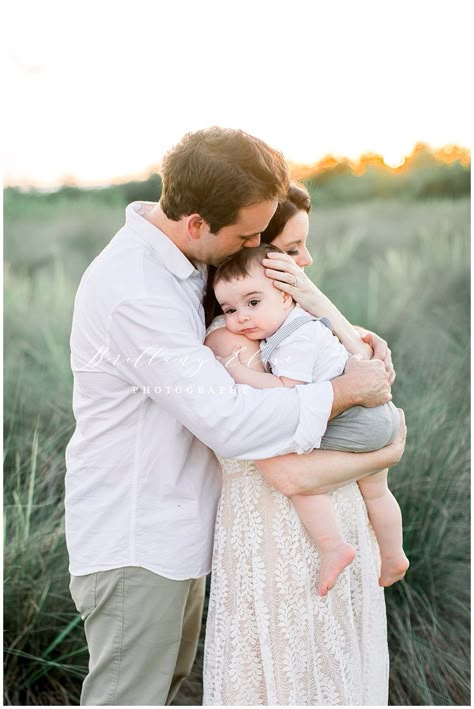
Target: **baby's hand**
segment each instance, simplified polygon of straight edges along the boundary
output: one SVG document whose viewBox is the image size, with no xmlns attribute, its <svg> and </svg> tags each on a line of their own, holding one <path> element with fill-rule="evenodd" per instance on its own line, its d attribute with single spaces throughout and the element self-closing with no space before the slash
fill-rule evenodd
<svg viewBox="0 0 474 709">
<path fill-rule="evenodd" d="M 235 345 L 232 350 L 231 354 L 221 357 L 216 355 L 216 359 L 228 369 L 242 364 L 241 354 L 246 348 L 240 345 Z"/>
</svg>

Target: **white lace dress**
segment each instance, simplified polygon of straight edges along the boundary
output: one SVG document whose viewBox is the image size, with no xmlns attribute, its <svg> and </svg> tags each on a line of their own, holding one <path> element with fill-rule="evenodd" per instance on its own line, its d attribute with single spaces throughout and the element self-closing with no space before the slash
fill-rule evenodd
<svg viewBox="0 0 474 709">
<path fill-rule="evenodd" d="M 346 540 L 357 549 L 356 559 L 344 571 L 326 598 L 317 594 L 319 556 L 317 548 L 301 523 L 291 501 L 268 484 L 251 461 L 220 459 L 223 473 L 223 488 L 217 515 L 204 659 L 204 705 L 296 705 L 309 706 L 386 705 L 388 700 L 388 656 L 384 591 L 378 586 L 379 558 L 377 545 L 358 486 L 354 483 L 331 493 L 333 505 Z M 209 331 L 223 325 L 218 318 L 210 326 Z"/>
</svg>

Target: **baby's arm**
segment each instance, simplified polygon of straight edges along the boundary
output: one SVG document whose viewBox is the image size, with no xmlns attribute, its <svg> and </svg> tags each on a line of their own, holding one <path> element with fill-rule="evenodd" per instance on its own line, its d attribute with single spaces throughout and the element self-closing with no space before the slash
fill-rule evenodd
<svg viewBox="0 0 474 709">
<path fill-rule="evenodd" d="M 274 387 L 283 386 L 282 382 L 276 377 L 271 374 L 266 373 L 261 362 L 259 342 L 248 339 L 245 335 L 241 335 L 229 332 L 225 327 L 215 330 L 207 336 L 204 344 L 212 350 L 217 358 L 226 368 L 235 381 L 240 384 L 247 384 L 256 388 Z"/>
<path fill-rule="evenodd" d="M 249 356 L 248 346 L 244 346 L 236 345 L 229 356 L 216 356 L 226 368 L 235 381 L 240 384 L 247 384 L 255 388 L 280 387 L 284 386 L 290 388 L 307 382 L 297 380 L 286 377 L 280 377 L 264 371 L 262 365 L 261 369 L 252 368 L 252 359 L 257 357 L 257 351 L 250 359 Z"/>
</svg>

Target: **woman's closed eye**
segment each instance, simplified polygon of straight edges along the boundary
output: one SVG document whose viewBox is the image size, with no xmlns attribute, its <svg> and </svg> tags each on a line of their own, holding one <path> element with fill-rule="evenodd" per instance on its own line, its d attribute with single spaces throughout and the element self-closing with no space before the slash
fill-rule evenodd
<svg viewBox="0 0 474 709">
<path fill-rule="evenodd" d="M 299 251 L 297 250 L 289 250 L 285 252 L 286 254 L 291 256 L 295 256 L 299 254 Z"/>
</svg>

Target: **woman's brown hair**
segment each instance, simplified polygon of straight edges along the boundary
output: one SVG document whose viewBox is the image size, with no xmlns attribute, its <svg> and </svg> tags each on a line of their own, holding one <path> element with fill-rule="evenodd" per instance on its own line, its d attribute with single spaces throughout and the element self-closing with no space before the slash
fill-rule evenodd
<svg viewBox="0 0 474 709">
<path fill-rule="evenodd" d="M 264 243 L 271 243 L 283 230 L 289 219 L 299 211 L 305 211 L 309 213 L 311 206 L 311 199 L 309 193 L 303 185 L 298 185 L 295 183 L 291 183 L 288 190 L 287 198 L 279 204 L 275 213 L 264 232 L 261 233 L 261 241 Z"/>
</svg>

